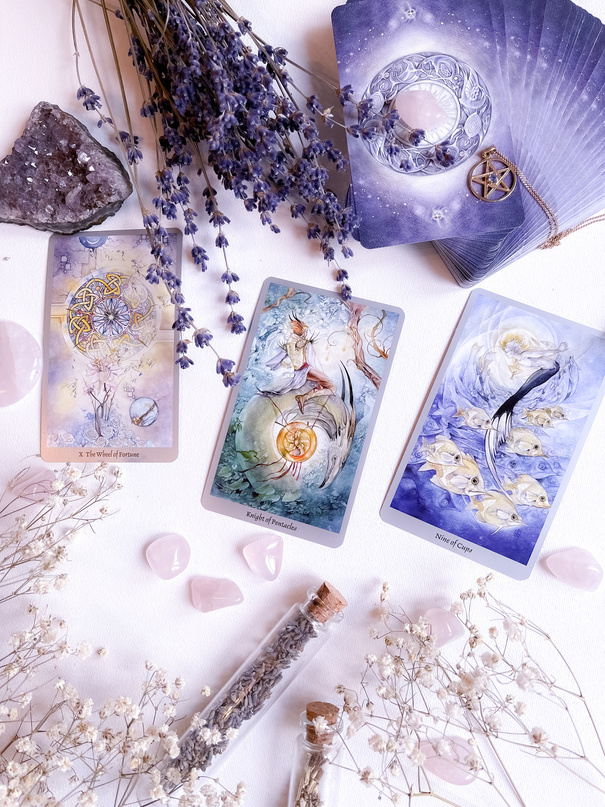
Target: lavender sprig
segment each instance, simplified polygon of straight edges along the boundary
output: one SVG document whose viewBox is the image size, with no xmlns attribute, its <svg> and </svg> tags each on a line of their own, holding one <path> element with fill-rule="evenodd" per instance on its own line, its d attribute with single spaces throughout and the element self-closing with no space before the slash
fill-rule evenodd
<svg viewBox="0 0 605 807">
<path fill-rule="evenodd" d="M 226 227 L 230 221 L 219 206 L 218 193 L 209 178 L 212 172 L 224 190 L 231 191 L 249 212 L 256 211 L 263 225 L 279 233 L 273 214 L 287 204 L 292 217 L 305 220 L 308 238 L 317 241 L 324 258 L 336 267 L 336 276 L 344 300 L 352 295 L 347 272 L 336 264 L 337 248 L 344 259 L 353 256 L 347 241 L 359 222 L 351 209 L 343 206 L 327 185 L 331 169 L 344 171 L 348 163 L 339 149 L 319 134 L 318 119 L 330 127 L 336 125 L 331 108 L 324 108 L 316 95 L 305 98 L 303 109 L 294 98 L 301 94 L 287 70 L 293 65 L 284 49 L 272 47 L 254 33 L 251 24 L 220 0 L 118 0 L 117 18 L 122 21 L 128 33 L 131 61 L 136 68 L 143 97 L 140 113 L 150 121 L 156 136 L 157 194 L 153 201 L 154 213 L 150 213 L 139 195 L 154 260 L 147 273 L 149 282 L 164 282 L 178 311 L 174 326 L 180 333 L 193 328 L 195 346 L 206 347 L 211 337 L 195 338 L 202 329 L 198 329 L 165 253 L 165 222 L 183 216 L 186 234 L 192 238 L 191 258 L 205 272 L 210 260 L 204 247 L 198 243 L 198 212 L 193 197 L 201 198 L 208 221 L 217 231 L 213 244 L 221 251 L 225 267 L 220 279 L 228 286 L 225 301 L 230 310 L 226 320 L 233 334 L 245 332 L 244 317 L 235 310 L 241 298 L 233 286 L 240 277 L 228 267 Z M 141 157 L 138 138 L 130 126 L 116 134 L 136 182 L 136 169 Z M 349 126 L 349 133 L 368 139 L 392 128 L 397 114 L 390 112 L 382 118 L 374 115 L 372 126 Z M 81 83 L 78 95 L 86 109 L 100 114 L 100 97 Z M 354 104 L 361 113 L 367 101 L 356 103 L 350 86 L 333 88 L 341 105 Z M 191 341 L 183 338 L 178 342 L 177 361 L 183 369 L 193 363 L 186 351 Z M 106 0 L 100 0 L 112 48 L 115 52 Z M 230 386 L 235 376 L 222 372 L 224 385 Z M 73 0 L 83 23 L 80 0 Z M 120 65 L 114 58 L 122 88 Z"/>
</svg>

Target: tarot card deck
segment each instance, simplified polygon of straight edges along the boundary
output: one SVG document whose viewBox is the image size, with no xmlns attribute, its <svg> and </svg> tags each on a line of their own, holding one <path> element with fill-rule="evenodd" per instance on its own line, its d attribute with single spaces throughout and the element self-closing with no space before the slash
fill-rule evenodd
<svg viewBox="0 0 605 807">
<path fill-rule="evenodd" d="M 359 234 L 362 245 L 370 247 L 430 239 L 460 285 L 471 285 L 543 244 L 556 245 L 556 235 L 575 227 L 600 210 L 605 202 L 605 162 L 600 157 L 605 119 L 605 25 L 569 0 L 482 0 L 445 3 L 440 0 L 351 0 L 333 11 L 333 26 L 342 85 L 351 84 L 363 101 L 354 112 L 362 137 L 349 137 L 352 178 L 350 201 L 362 219 Z M 394 108 L 401 118 L 392 132 L 364 139 L 363 129 Z M 497 153 L 486 153 L 492 145 Z"/>
<path fill-rule="evenodd" d="M 145 278 L 149 257 L 149 245 L 145 231 L 89 232 L 81 235 L 55 236 L 50 238 L 45 325 L 45 372 L 42 389 L 41 454 L 46 461 L 172 461 L 178 454 L 178 370 L 174 362 L 175 332 L 172 328 L 175 309 L 165 291 L 148 283 Z M 170 231 L 167 248 L 173 259 L 176 273 L 180 272 L 181 233 Z"/>
<path fill-rule="evenodd" d="M 232 395 L 202 499 L 204 507 L 267 528 L 285 532 L 333 547 L 342 543 L 379 406 L 403 321 L 403 311 L 390 306 L 354 299 L 345 303 L 337 294 L 269 278 L 264 285 L 250 331 L 242 363 L 245 369 L 241 382 Z"/>
<path fill-rule="evenodd" d="M 380 513 L 385 521 L 518 579 L 528 578 L 605 390 L 605 334 L 483 291 L 473 292 Z"/>
</svg>

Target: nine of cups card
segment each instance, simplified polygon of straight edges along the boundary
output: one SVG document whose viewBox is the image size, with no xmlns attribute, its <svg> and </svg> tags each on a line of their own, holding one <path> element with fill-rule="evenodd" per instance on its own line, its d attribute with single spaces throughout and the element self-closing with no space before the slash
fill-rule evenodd
<svg viewBox="0 0 605 807">
<path fill-rule="evenodd" d="M 173 461 L 178 454 L 178 371 L 174 359 L 176 332 L 172 329 L 174 307 L 165 289 L 148 283 L 145 278 L 150 259 L 149 244 L 145 231 L 89 232 L 79 235 L 56 235 L 50 238 L 45 323 L 45 372 L 42 389 L 41 456 L 45 461 Z M 170 230 L 166 249 L 173 260 L 175 275 L 180 271 L 181 233 Z"/>
<path fill-rule="evenodd" d="M 270 278 L 265 282 L 251 327 L 242 362 L 244 369 L 240 385 L 233 390 L 202 499 L 204 508 L 333 547 L 342 544 L 372 431 L 404 317 L 400 309 L 355 298 L 346 302 L 335 293 Z"/>
<path fill-rule="evenodd" d="M 484 291 L 473 292 L 380 513 L 385 521 L 517 579 L 528 578 L 605 390 L 605 334 Z"/>
</svg>

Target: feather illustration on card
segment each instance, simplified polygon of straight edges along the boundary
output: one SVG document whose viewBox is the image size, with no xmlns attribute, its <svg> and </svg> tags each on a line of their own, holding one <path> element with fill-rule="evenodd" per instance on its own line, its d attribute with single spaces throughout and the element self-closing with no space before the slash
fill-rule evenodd
<svg viewBox="0 0 605 807">
<path fill-rule="evenodd" d="M 234 391 L 202 500 L 206 508 L 333 546 L 342 543 L 373 426 L 403 320 L 403 312 L 390 306 L 355 299 L 344 302 L 337 294 L 269 279 L 264 286 L 244 357 L 245 369 L 240 387 Z"/>
<path fill-rule="evenodd" d="M 605 334 L 482 291 L 473 293 L 382 509 L 382 519 L 519 579 L 528 577 L 603 394 L 605 373 Z"/>
<path fill-rule="evenodd" d="M 96 460 L 129 461 L 170 461 L 177 457 L 178 375 L 174 360 L 175 332 L 172 327 L 174 308 L 161 289 L 147 282 L 146 275 L 149 258 L 149 245 L 145 231 L 89 232 L 84 235 L 54 236 L 50 240 L 45 335 L 46 372 L 43 387 L 41 443 L 42 457 L 48 461 L 92 461 Z M 169 232 L 166 247 L 178 274 L 180 259 L 180 232 Z"/>
</svg>

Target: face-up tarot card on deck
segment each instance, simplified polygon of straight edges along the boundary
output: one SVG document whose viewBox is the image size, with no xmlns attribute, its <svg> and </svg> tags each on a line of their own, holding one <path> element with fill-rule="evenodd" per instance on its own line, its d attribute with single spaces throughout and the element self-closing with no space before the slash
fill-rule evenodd
<svg viewBox="0 0 605 807">
<path fill-rule="evenodd" d="M 385 521 L 520 580 L 528 578 L 603 395 L 605 372 L 605 334 L 484 291 L 476 291 L 471 296 L 380 513 Z"/>
<path fill-rule="evenodd" d="M 345 303 L 337 294 L 281 280 L 269 279 L 264 284 L 243 357 L 243 381 L 233 391 L 202 499 L 203 507 L 265 527 L 335 547 L 341 545 L 404 316 L 401 310 L 387 305 L 355 299 Z"/>
<path fill-rule="evenodd" d="M 56 235 L 50 239 L 45 322 L 45 372 L 43 384 L 41 430 L 41 456 L 48 461 L 173 461 L 178 454 L 178 370 L 174 362 L 175 332 L 172 328 L 174 307 L 166 290 L 161 286 L 149 284 L 145 278 L 151 259 L 148 240 L 144 231 L 113 231 L 64 236 Z M 180 273 L 181 233 L 171 230 L 166 248 L 173 261 L 175 275 Z"/>
</svg>

